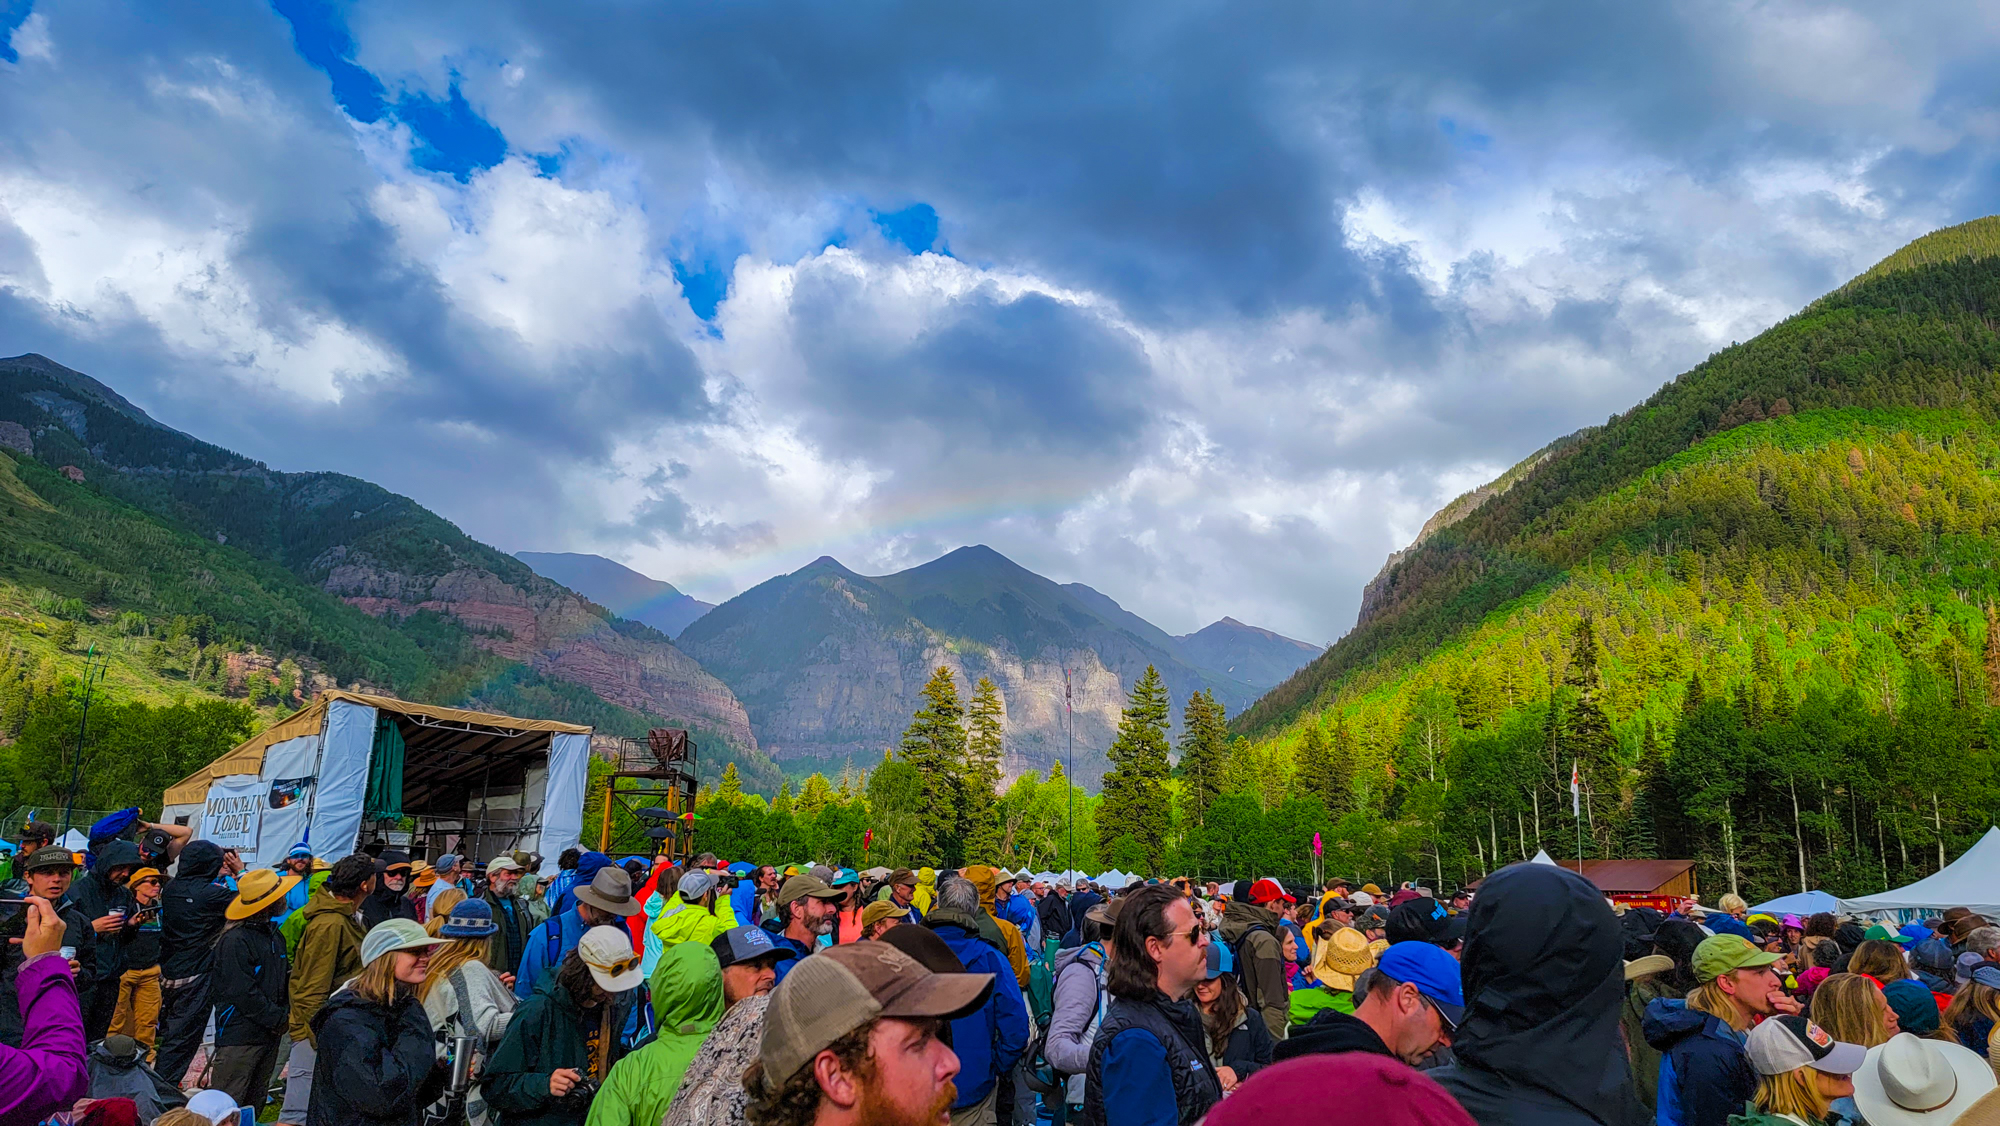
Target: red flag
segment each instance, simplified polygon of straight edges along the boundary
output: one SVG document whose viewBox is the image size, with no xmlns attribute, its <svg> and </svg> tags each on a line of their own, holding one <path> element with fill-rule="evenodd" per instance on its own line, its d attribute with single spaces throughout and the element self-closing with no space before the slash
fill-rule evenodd
<svg viewBox="0 0 2000 1126">
<path fill-rule="evenodd" d="M 864 852 L 868 850 L 872 844 L 872 829 L 864 831 Z"/>
<path fill-rule="evenodd" d="M 1312 848 L 1313 854 L 1317 857 L 1323 855 L 1323 846 L 1320 833 L 1315 832 L 1312 843 Z"/>
</svg>

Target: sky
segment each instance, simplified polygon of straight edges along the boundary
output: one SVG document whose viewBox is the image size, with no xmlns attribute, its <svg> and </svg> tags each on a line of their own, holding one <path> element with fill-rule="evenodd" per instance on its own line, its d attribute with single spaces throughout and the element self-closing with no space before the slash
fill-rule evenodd
<svg viewBox="0 0 2000 1126">
<path fill-rule="evenodd" d="M 502 550 L 596 551 L 714 602 L 829 553 L 862 573 L 885 573 L 981 542 L 1056 580 L 1086 582 L 1175 634 L 1227 615 L 1319 643 L 1351 628 L 1363 585 L 1437 508 L 1563 434 L 1604 421 L 1720 348 L 1751 337 L 1923 232 L 2000 209 L 2000 6 L 1944 0 L 1920 5 L 1696 2 L 1239 5 L 1196 0 L 1100 3 L 324 3 L 0 1 L 0 355 L 37 352 L 102 379 L 165 422 L 285 470 L 342 470 L 407 494 Z"/>
</svg>

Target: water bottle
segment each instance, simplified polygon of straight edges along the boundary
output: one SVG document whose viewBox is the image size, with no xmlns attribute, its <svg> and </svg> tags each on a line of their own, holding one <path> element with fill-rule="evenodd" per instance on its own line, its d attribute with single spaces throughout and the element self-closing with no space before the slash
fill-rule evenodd
<svg viewBox="0 0 2000 1126">
<path fill-rule="evenodd" d="M 470 1086 L 471 1070 L 478 1038 L 473 1036 L 462 1035 L 454 1037 L 452 1044 L 452 1061 L 450 1089 L 455 1095 L 462 1095 Z"/>
</svg>

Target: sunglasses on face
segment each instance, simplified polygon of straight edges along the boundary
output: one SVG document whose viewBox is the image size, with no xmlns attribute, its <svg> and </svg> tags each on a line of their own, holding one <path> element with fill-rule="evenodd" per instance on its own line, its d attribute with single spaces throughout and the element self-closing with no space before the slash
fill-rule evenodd
<svg viewBox="0 0 2000 1126">
<path fill-rule="evenodd" d="M 1187 935 L 1190 945 L 1200 945 L 1209 929 L 1204 923 L 1196 923 L 1186 930 L 1168 932 L 1163 938 L 1171 945 L 1172 940 L 1182 935 Z"/>
</svg>

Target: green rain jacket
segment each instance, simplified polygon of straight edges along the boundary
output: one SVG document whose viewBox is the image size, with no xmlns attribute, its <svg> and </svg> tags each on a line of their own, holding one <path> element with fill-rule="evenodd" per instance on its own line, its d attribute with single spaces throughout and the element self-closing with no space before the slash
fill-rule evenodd
<svg viewBox="0 0 2000 1126">
<path fill-rule="evenodd" d="M 585 1126 L 657 1126 L 665 1116 L 690 1062 L 725 1012 L 721 967 L 713 949 L 704 943 L 684 942 L 667 947 L 649 982 L 657 1029 L 655 1039 L 615 1064 L 590 1109 Z"/>
</svg>

